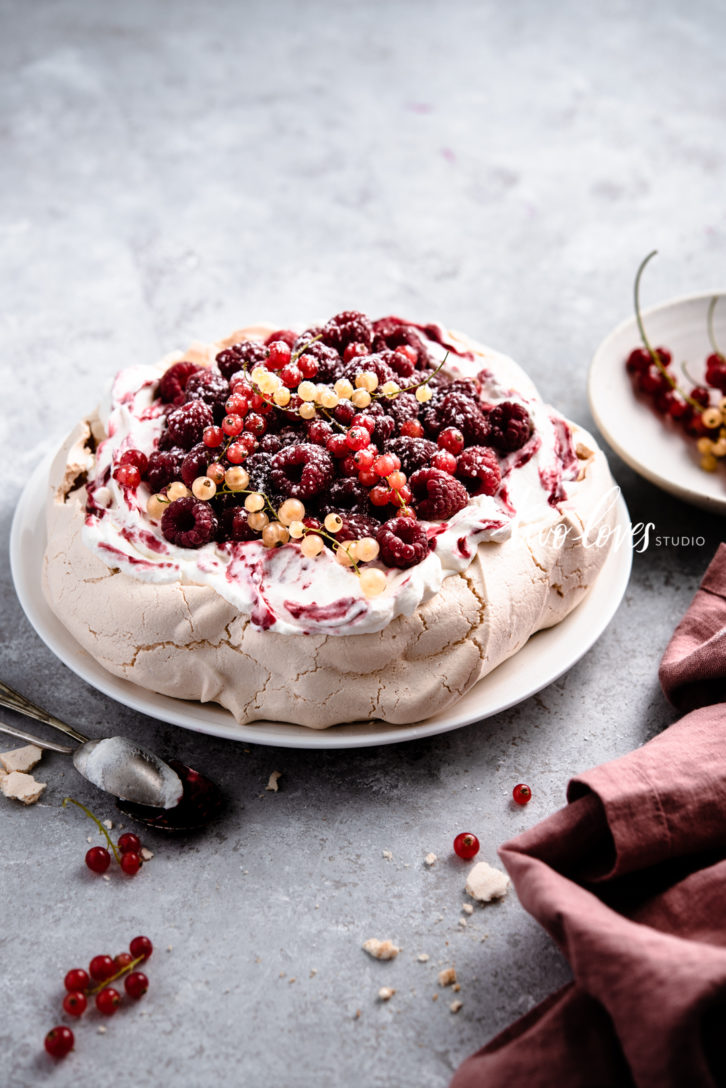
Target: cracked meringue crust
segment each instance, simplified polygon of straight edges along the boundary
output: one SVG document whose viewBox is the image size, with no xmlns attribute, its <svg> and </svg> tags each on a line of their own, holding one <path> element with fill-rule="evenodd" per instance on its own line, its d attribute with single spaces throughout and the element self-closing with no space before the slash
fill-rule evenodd
<svg viewBox="0 0 726 1088">
<path fill-rule="evenodd" d="M 382 629 L 359 633 L 284 632 L 256 627 L 248 614 L 207 584 L 143 581 L 109 564 L 83 541 L 87 474 L 93 470 L 95 444 L 106 436 L 99 417 L 80 422 L 59 452 L 51 468 L 43 581 L 48 603 L 80 645 L 107 670 L 145 688 L 181 699 L 221 703 L 242 724 L 259 720 L 282 721 L 320 729 L 341 723 L 377 719 L 398 725 L 419 721 L 452 705 L 482 677 L 521 648 L 535 631 L 558 624 L 581 601 L 602 567 L 612 542 L 616 518 L 613 484 L 604 456 L 588 432 L 564 420 L 578 461 L 566 500 L 550 505 L 533 520 L 519 519 L 508 539 L 476 543 L 465 569 L 448 572 L 438 588 L 409 614 L 396 614 Z M 537 393 L 517 365 L 457 334 L 455 339 L 475 355 L 480 368 L 496 360 L 499 378 L 529 397 Z M 209 349 L 196 348 L 182 358 L 210 359 Z"/>
</svg>

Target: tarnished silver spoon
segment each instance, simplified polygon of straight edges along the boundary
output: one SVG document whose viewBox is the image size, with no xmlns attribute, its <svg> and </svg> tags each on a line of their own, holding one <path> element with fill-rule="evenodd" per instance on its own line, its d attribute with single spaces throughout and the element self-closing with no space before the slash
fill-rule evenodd
<svg viewBox="0 0 726 1088">
<path fill-rule="evenodd" d="M 179 775 L 165 762 L 152 752 L 128 738 L 117 736 L 96 740 L 90 739 L 71 726 L 45 711 L 0 681 L 0 705 L 55 728 L 78 742 L 75 747 L 37 738 L 21 729 L 0 722 L 0 731 L 44 749 L 71 755 L 74 765 L 80 774 L 96 786 L 123 801 L 155 810 L 168 810 L 177 807 L 184 794 L 184 785 Z"/>
</svg>

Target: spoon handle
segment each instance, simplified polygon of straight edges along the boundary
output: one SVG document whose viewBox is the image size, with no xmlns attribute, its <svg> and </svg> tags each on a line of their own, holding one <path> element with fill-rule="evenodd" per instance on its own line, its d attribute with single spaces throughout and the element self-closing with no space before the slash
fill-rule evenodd
<svg viewBox="0 0 726 1088">
<path fill-rule="evenodd" d="M 10 687 L 0 681 L 0 705 L 25 715 L 57 729 L 82 743 L 86 742 L 88 738 L 61 720 L 50 714 Z M 63 751 L 66 749 L 57 749 Z M 32 741 L 39 744 L 40 742 Z"/>
<path fill-rule="evenodd" d="M 74 748 L 49 741 L 43 741 L 20 729 L 6 725 L 5 723 L 0 723 L 0 733 L 6 734 L 28 742 L 42 749 L 59 752 L 65 754 L 72 754 Z"/>
</svg>

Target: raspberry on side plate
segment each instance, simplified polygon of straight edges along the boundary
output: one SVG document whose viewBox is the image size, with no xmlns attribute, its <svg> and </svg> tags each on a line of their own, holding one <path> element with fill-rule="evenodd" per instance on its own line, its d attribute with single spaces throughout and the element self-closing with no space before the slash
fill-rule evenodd
<svg viewBox="0 0 726 1088">
<path fill-rule="evenodd" d="M 383 562 L 390 567 L 405 569 L 420 563 L 427 555 L 429 551 L 428 535 L 424 526 L 413 518 L 400 517 L 389 520 L 379 529 L 376 538 L 380 548 L 380 556 Z"/>
<path fill-rule="evenodd" d="M 501 470 L 498 458 L 492 447 L 473 446 L 464 449 L 458 458 L 455 474 L 463 483 L 471 495 L 494 495 L 501 483 Z"/>
<path fill-rule="evenodd" d="M 429 521 L 440 521 L 448 519 L 468 504 L 470 496 L 463 484 L 448 473 L 435 468 L 423 468 L 414 473 L 409 481 L 413 496 L 414 507 L 419 517 Z"/>
</svg>

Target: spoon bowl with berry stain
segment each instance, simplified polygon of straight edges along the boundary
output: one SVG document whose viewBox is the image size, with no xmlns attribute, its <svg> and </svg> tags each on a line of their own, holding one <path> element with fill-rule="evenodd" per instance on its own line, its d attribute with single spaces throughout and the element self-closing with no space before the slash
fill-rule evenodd
<svg viewBox="0 0 726 1088">
<path fill-rule="evenodd" d="M 95 740 L 90 739 L 71 726 L 50 714 L 10 687 L 0 682 L 0 705 L 51 726 L 78 742 L 76 747 L 40 739 L 16 727 L 0 723 L 0 731 L 44 749 L 71 755 L 77 771 L 94 785 L 116 797 L 122 810 L 135 819 L 150 826 L 165 830 L 192 830 L 209 822 L 221 810 L 221 795 L 213 783 L 178 761 L 165 762 L 152 752 L 128 738 L 117 736 Z"/>
</svg>

